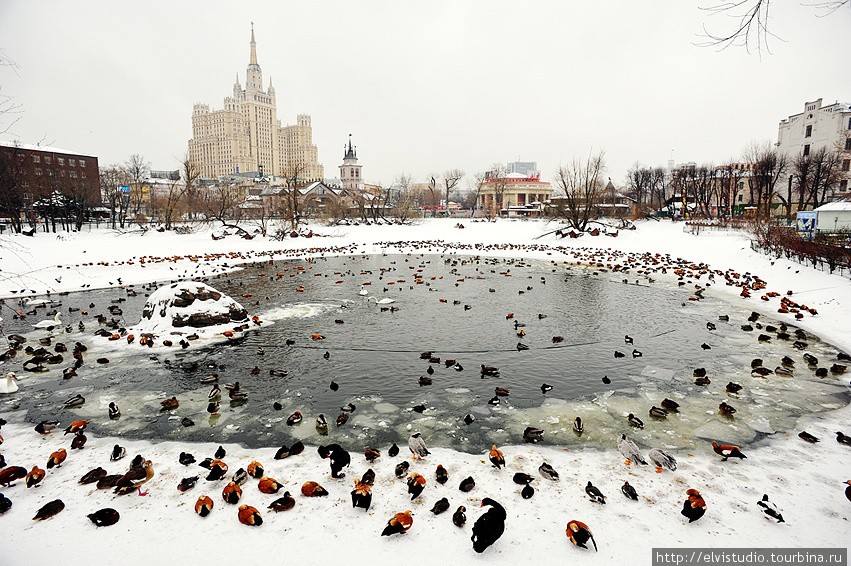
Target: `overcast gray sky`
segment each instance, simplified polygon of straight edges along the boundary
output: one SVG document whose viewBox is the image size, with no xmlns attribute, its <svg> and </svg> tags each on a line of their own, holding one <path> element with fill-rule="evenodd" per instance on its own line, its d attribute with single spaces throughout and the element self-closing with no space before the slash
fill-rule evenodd
<svg viewBox="0 0 851 566">
<path fill-rule="evenodd" d="M 544 178 L 550 181 L 557 167 L 593 150 L 605 150 L 607 174 L 620 184 L 633 162 L 665 166 L 669 160 L 719 163 L 739 156 L 750 141 L 776 140 L 778 121 L 801 111 L 806 100 L 851 101 L 851 8 L 821 18 L 816 8 L 789 0 L 775 0 L 770 6 L 771 54 L 698 47 L 704 26 L 721 33 L 737 22 L 726 15 L 711 16 L 698 8 L 714 2 L 677 0 L 503 1 L 308 1 L 296 2 L 168 1 L 121 2 L 0 0 L 0 50 L 19 67 L 0 67 L 1 94 L 21 105 L 18 121 L 0 139 L 45 144 L 98 156 L 101 166 L 124 161 L 134 152 L 143 155 L 155 169 L 177 169 L 191 135 L 191 111 L 197 101 L 220 110 L 238 72 L 243 86 L 249 57 L 250 24 L 253 20 L 265 88 L 271 77 L 277 92 L 278 117 L 284 123 L 294 123 L 299 112 L 312 115 L 314 139 L 328 178 L 336 176 L 348 134 L 352 134 L 366 181 L 389 183 L 403 171 L 418 180 L 456 166 L 471 175 L 497 162 L 536 160 Z M 0 115 L 0 132 L 10 119 Z"/>
</svg>

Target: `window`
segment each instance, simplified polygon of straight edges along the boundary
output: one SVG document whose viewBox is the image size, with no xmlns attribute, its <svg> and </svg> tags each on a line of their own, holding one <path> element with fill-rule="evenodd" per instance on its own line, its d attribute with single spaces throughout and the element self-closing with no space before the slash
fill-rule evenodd
<svg viewBox="0 0 851 566">
<path fill-rule="evenodd" d="M 65 159 L 60 157 L 61 158 L 56 158 L 58 159 L 58 163 L 60 166 L 64 166 L 65 163 Z"/>
<path fill-rule="evenodd" d="M 845 141 L 845 149 L 846 151 L 851 150 L 851 137 L 847 137 Z"/>
<path fill-rule="evenodd" d="M 45 164 L 51 164 L 52 162 L 52 158 L 49 156 L 45 156 L 44 159 Z"/>
<path fill-rule="evenodd" d="M 741 181 L 737 183 L 737 186 L 738 190 L 743 190 L 744 188 L 744 182 Z"/>
<path fill-rule="evenodd" d="M 841 170 L 846 172 L 850 170 L 851 170 L 851 159 L 846 159 L 842 161 Z"/>
<path fill-rule="evenodd" d="M 86 178 L 86 174 L 85 172 L 81 172 L 81 177 L 82 179 L 86 179 L 87 177 Z"/>
<path fill-rule="evenodd" d="M 79 165 L 82 169 L 83 168 L 87 165 L 85 165 L 85 160 L 81 159 L 79 161 Z"/>
<path fill-rule="evenodd" d="M 75 171 L 71 171 L 69 174 L 70 177 L 73 178 L 77 178 L 77 172 Z"/>
<path fill-rule="evenodd" d="M 848 181 L 846 180 L 842 180 L 839 185 L 839 188 L 840 192 L 846 192 L 848 187 Z"/>
<path fill-rule="evenodd" d="M 738 195 L 738 202 L 743 202 L 743 194 L 739 194 L 741 195 Z"/>
<path fill-rule="evenodd" d="M 810 145 L 805 145 L 803 149 L 803 156 L 808 156 L 810 152 Z"/>
<path fill-rule="evenodd" d="M 812 133 L 812 125 L 808 125 L 806 126 L 805 137 L 807 138 L 811 137 Z"/>
<path fill-rule="evenodd" d="M 69 166 L 74 167 L 75 165 L 75 160 L 73 159 L 69 159 Z"/>
<path fill-rule="evenodd" d="M 38 155 L 33 155 L 32 158 L 34 163 L 40 163 L 40 156 Z"/>
<path fill-rule="evenodd" d="M 40 176 L 42 176 L 43 173 L 41 168 L 36 168 L 34 172 L 35 172 L 35 175 Z"/>
</svg>

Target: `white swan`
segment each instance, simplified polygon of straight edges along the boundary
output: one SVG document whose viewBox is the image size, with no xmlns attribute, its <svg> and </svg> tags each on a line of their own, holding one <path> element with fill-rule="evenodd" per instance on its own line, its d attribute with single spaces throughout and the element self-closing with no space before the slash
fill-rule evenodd
<svg viewBox="0 0 851 566">
<path fill-rule="evenodd" d="M 368 291 L 363 287 L 362 286 L 359 292 L 359 295 L 364 296 L 368 295 Z"/>
<path fill-rule="evenodd" d="M 375 297 L 374 296 L 370 296 L 369 298 L 368 296 L 368 300 L 373 299 L 374 301 L 375 299 L 377 304 L 388 304 L 393 303 L 396 301 L 394 299 L 386 298 L 379 300 Z"/>
<path fill-rule="evenodd" d="M 9 372 L 4 379 L 0 379 L 0 394 L 4 394 L 13 393 L 18 390 L 18 385 L 14 382 L 17 378 L 15 372 Z"/>
<path fill-rule="evenodd" d="M 57 312 L 53 321 L 47 319 L 40 321 L 32 326 L 36 328 L 51 330 L 55 327 L 61 325 L 60 317 L 62 312 Z"/>
</svg>

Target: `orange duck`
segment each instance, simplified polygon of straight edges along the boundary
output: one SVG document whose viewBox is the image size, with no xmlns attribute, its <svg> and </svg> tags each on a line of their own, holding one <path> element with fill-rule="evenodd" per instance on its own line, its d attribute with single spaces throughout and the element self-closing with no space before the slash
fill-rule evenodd
<svg viewBox="0 0 851 566">
<path fill-rule="evenodd" d="M 593 544 L 596 552 L 597 550 L 596 543 L 590 530 L 587 525 L 580 521 L 572 520 L 567 523 L 566 534 L 573 544 L 578 547 L 587 548 L 586 543 L 590 539 Z"/>
<path fill-rule="evenodd" d="M 214 504 L 212 499 L 209 496 L 203 495 L 198 498 L 195 504 L 195 511 L 199 516 L 204 517 L 208 516 L 212 509 Z"/>
<path fill-rule="evenodd" d="M 489 458 L 494 467 L 498 469 L 505 466 L 505 461 L 503 453 L 494 445 L 492 445 L 492 449 L 489 454 Z"/>
<path fill-rule="evenodd" d="M 351 494 L 353 508 L 358 507 L 362 508 L 367 512 L 371 504 L 371 499 L 372 497 L 370 485 L 360 480 L 355 480 L 355 487 Z"/>
<path fill-rule="evenodd" d="M 18 466 L 10 466 L 1 470 L 0 471 L 0 485 L 7 487 L 11 487 L 14 481 L 26 477 L 28 473 L 25 467 Z"/>
<path fill-rule="evenodd" d="M 25 481 L 27 488 L 37 486 L 41 482 L 45 475 L 45 470 L 41 469 L 34 465 L 32 469 L 26 476 Z"/>
<path fill-rule="evenodd" d="M 327 496 L 328 492 L 321 485 L 314 481 L 309 481 L 304 483 L 301 489 L 302 494 L 307 497 L 312 497 Z"/>
<path fill-rule="evenodd" d="M 256 461 L 252 461 L 248 466 L 247 471 L 248 475 L 256 479 L 262 478 L 264 475 L 264 469 L 263 465 Z"/>
<path fill-rule="evenodd" d="M 697 490 L 693 489 L 689 489 L 687 492 L 687 498 L 684 502 L 681 514 L 688 518 L 690 523 L 695 521 L 702 517 L 706 510 L 706 503 Z"/>
<path fill-rule="evenodd" d="M 407 481 L 408 487 L 408 491 L 411 495 L 412 500 L 419 496 L 422 492 L 426 484 L 425 478 L 421 475 L 417 473 L 412 473 L 409 477 Z"/>
<path fill-rule="evenodd" d="M 66 458 L 67 457 L 67 453 L 65 449 L 59 449 L 51 454 L 47 462 L 46 468 L 51 469 L 54 467 L 60 467 Z"/>
<path fill-rule="evenodd" d="M 82 431 L 87 427 L 88 420 L 80 420 L 72 422 L 68 427 L 65 428 L 65 434 L 72 433 L 76 434 L 78 431 Z"/>
<path fill-rule="evenodd" d="M 387 536 L 395 534 L 401 534 L 407 532 L 410 528 L 413 522 L 411 510 L 407 510 L 402 513 L 397 513 L 388 521 L 387 525 L 382 532 L 380 536 Z"/>
<path fill-rule="evenodd" d="M 238 512 L 238 519 L 243 524 L 251 526 L 259 526 L 263 524 L 262 518 L 256 508 L 246 505 L 240 505 Z"/>
<path fill-rule="evenodd" d="M 237 504 L 241 498 L 242 494 L 242 489 L 236 482 L 232 481 L 227 484 L 223 490 L 222 495 L 224 500 L 228 503 L 233 504 Z"/>
<path fill-rule="evenodd" d="M 267 494 L 273 494 L 278 492 L 283 486 L 276 480 L 272 478 L 263 476 L 259 481 L 258 487 L 261 492 Z"/>
<path fill-rule="evenodd" d="M 718 445 L 716 441 L 712 441 L 712 446 L 715 453 L 721 456 L 723 461 L 725 461 L 730 457 L 734 457 L 742 459 L 747 457 L 742 453 L 740 451 L 739 447 L 731 445 Z"/>
</svg>

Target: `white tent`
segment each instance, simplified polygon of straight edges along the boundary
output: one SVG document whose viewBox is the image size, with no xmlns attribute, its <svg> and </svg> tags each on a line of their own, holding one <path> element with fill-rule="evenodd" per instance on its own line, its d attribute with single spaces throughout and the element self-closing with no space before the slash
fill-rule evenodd
<svg viewBox="0 0 851 566">
<path fill-rule="evenodd" d="M 817 214 L 816 221 L 816 232 L 826 233 L 847 232 L 851 231 L 851 201 L 838 201 L 825 204 L 814 210 Z"/>
</svg>

